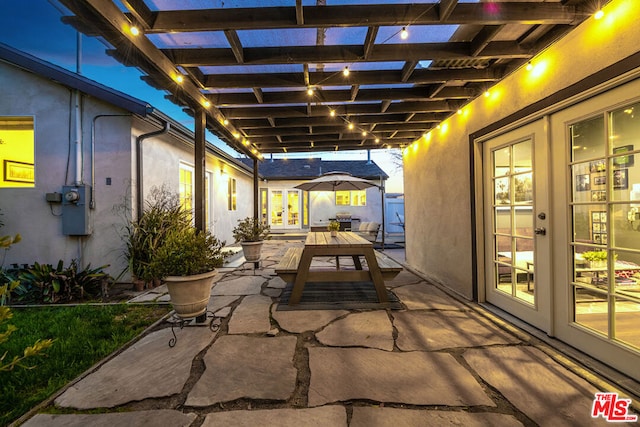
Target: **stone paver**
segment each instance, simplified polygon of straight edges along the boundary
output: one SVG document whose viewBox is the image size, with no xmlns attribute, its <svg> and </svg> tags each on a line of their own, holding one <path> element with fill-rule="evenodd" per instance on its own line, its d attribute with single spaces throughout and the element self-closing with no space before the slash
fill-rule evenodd
<svg viewBox="0 0 640 427">
<path fill-rule="evenodd" d="M 438 311 L 409 311 L 394 313 L 394 324 L 398 331 L 397 346 L 403 351 L 437 350 L 450 348 L 513 343 L 520 342 L 516 338 L 497 327 L 481 319 L 474 312 Z"/>
<path fill-rule="evenodd" d="M 261 289 L 262 284 L 266 281 L 264 277 L 260 276 L 245 276 L 243 277 L 239 277 L 228 280 L 220 281 L 214 284 L 211 294 L 212 296 L 219 295 L 248 295 L 259 294 Z"/>
<path fill-rule="evenodd" d="M 440 427 L 447 426 L 482 427 L 518 427 L 523 425 L 514 416 L 494 413 L 471 413 L 455 411 L 431 411 L 373 407 L 354 407 L 350 427 L 386 427 L 409 426 L 436 426 Z"/>
<path fill-rule="evenodd" d="M 269 313 L 272 302 L 271 298 L 260 295 L 250 295 L 245 297 L 240 304 L 234 311 L 229 322 L 228 331 L 229 334 L 241 334 L 264 333 L 270 330 L 271 326 L 269 318 Z"/>
<path fill-rule="evenodd" d="M 324 407 L 305 409 L 285 409 L 263 410 L 243 411 L 221 412 L 207 415 L 201 427 L 216 427 L 220 426 L 231 427 L 273 426 L 282 427 L 336 427 L 347 426 L 347 418 L 346 409 L 341 406 L 328 406 Z"/>
<path fill-rule="evenodd" d="M 56 405 L 81 409 L 112 407 L 133 401 L 139 401 L 147 398 L 169 396 L 180 392 L 189 376 L 191 368 L 191 359 L 213 341 L 214 334 L 209 328 L 196 327 L 176 330 L 178 341 L 176 347 L 170 348 L 167 341 L 172 337 L 170 329 L 166 328 L 148 335 L 116 357 L 105 364 L 96 371 L 69 388 L 55 400 Z"/>
<path fill-rule="evenodd" d="M 357 346 L 382 349 L 380 350 L 392 351 L 394 346 L 393 331 L 393 327 L 386 311 L 379 310 L 360 313 L 351 314 L 342 319 L 335 321 L 316 334 L 316 338 L 323 344 L 329 346 Z"/>
<path fill-rule="evenodd" d="M 119 427 L 142 426 L 185 427 L 190 426 L 197 417 L 197 415 L 192 413 L 185 414 L 181 412 L 173 410 L 150 410 L 148 411 L 139 411 L 120 413 L 96 414 L 38 414 L 22 425 L 29 427 Z"/>
<path fill-rule="evenodd" d="M 282 329 L 292 333 L 301 333 L 307 331 L 314 331 L 328 324 L 334 320 L 349 313 L 349 311 L 343 310 L 312 310 L 290 311 L 277 311 L 277 304 L 272 307 L 272 316 L 278 323 Z"/>
<path fill-rule="evenodd" d="M 436 287 L 425 282 L 422 282 L 417 284 L 401 286 L 394 288 L 394 292 L 402 302 L 406 305 L 409 310 L 420 310 L 424 309 L 439 310 L 466 310 L 465 306 L 448 295 Z"/>
<path fill-rule="evenodd" d="M 26 426 L 193 426 L 276 426 L 281 427 L 332 426 L 371 427 L 384 426 L 489 426 L 606 425 L 605 419 L 591 420 L 590 411 L 595 391 L 619 391 L 614 388 L 599 390 L 531 345 L 524 332 L 517 338 L 483 315 L 476 303 L 465 304 L 406 270 L 387 284 L 408 308 L 404 310 L 294 310 L 289 306 L 278 312 L 278 298 L 286 284 L 272 270 L 289 247 L 303 245 L 299 242 L 265 242 L 260 268 L 239 264 L 220 270 L 207 308 L 218 316 L 223 327 L 216 333 L 201 325 L 176 329 L 177 347 L 169 348 L 170 328 L 156 330 L 66 390 L 54 402 L 63 409 L 98 410 L 97 414 L 38 414 L 27 422 Z M 149 291 L 143 299 L 169 299 L 162 286 Z M 317 265 L 335 266 L 335 258 L 327 257 L 315 261 Z"/>
<path fill-rule="evenodd" d="M 252 337 L 227 335 L 220 337 L 203 356 L 206 369 L 187 397 L 185 406 L 208 406 L 220 402 L 226 402 L 241 398 L 279 400 L 287 400 L 294 391 L 297 374 L 293 362 L 297 338 L 292 336 L 278 337 Z"/>
<path fill-rule="evenodd" d="M 311 373 L 308 401 L 309 406 L 316 406 L 354 399 L 364 399 L 382 402 L 394 402 L 418 405 L 443 405 L 456 406 L 479 405 L 495 406 L 493 401 L 486 395 L 477 381 L 450 354 L 412 352 L 404 353 L 390 352 L 373 349 L 349 348 L 322 348 L 310 347 L 309 352 L 309 362 Z"/>
<path fill-rule="evenodd" d="M 469 350 L 463 355 L 471 367 L 486 381 L 501 392 L 507 399 L 541 426 L 572 425 L 580 426 L 603 425 L 603 420 L 590 418 L 591 410 L 595 392 L 609 390 L 599 390 L 580 377 L 570 372 L 538 349 L 519 346 L 521 347 L 503 347 Z"/>
</svg>

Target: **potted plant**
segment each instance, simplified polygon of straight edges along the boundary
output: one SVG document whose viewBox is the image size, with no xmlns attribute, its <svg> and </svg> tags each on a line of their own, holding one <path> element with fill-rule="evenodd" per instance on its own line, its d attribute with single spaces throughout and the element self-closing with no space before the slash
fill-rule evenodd
<svg viewBox="0 0 640 427">
<path fill-rule="evenodd" d="M 588 262 L 590 268 L 602 268 L 606 267 L 607 256 L 607 252 L 603 250 L 598 251 L 587 251 L 582 254 L 582 258 Z"/>
<path fill-rule="evenodd" d="M 338 236 L 337 235 L 337 233 L 340 229 L 340 224 L 338 221 L 334 220 L 332 220 L 328 225 L 328 227 L 327 227 L 330 232 L 332 237 Z"/>
<path fill-rule="evenodd" d="M 233 229 L 233 238 L 241 244 L 245 258 L 249 262 L 259 262 L 261 249 L 263 242 L 268 237 L 270 230 L 270 226 L 262 223 L 259 219 L 252 217 L 248 217 L 238 221 L 238 225 Z"/>
<path fill-rule="evenodd" d="M 186 227 L 170 231 L 155 253 L 152 268 L 166 283 L 174 310 L 182 318 L 198 317 L 204 314 L 210 297 L 211 287 L 215 273 L 215 269 L 223 265 L 224 260 L 227 254 L 222 251 L 225 243 L 219 240 L 209 232 L 199 231 L 192 227 Z"/>
</svg>

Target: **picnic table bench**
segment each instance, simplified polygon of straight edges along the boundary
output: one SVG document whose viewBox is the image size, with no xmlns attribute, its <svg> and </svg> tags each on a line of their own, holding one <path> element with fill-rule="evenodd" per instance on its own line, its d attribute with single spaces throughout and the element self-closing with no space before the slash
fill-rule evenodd
<svg viewBox="0 0 640 427">
<path fill-rule="evenodd" d="M 374 250 L 372 243 L 351 232 L 339 232 L 336 237 L 332 237 L 329 232 L 312 232 L 307 235 L 307 239 L 304 247 L 289 248 L 275 269 L 276 274 L 288 283 L 294 283 L 289 302 L 290 306 L 299 303 L 305 283 L 310 282 L 341 282 L 372 281 L 375 287 L 379 302 L 388 302 L 384 280 L 392 280 L 402 269 L 401 265 L 382 253 Z M 336 256 L 336 269 L 310 269 L 312 259 L 318 256 Z M 349 270 L 341 269 L 339 261 L 340 256 L 347 256 L 353 259 L 355 270 Z M 361 257 L 365 258 L 367 265 L 367 271 L 362 266 Z"/>
</svg>

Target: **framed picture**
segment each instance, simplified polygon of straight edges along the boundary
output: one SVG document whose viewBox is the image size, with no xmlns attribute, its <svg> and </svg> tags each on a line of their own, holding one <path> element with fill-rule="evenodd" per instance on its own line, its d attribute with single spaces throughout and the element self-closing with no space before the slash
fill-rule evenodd
<svg viewBox="0 0 640 427">
<path fill-rule="evenodd" d="M 8 160 L 4 160 L 4 181 L 12 182 L 29 183 L 35 183 L 34 172 L 34 164 L 14 161 Z"/>
<path fill-rule="evenodd" d="M 625 156 L 613 157 L 613 165 L 616 167 L 628 167 L 634 165 L 634 155 L 623 155 Z M 627 152 L 633 151 L 634 147 L 633 145 L 624 146 L 613 148 L 613 156 L 618 155 Z"/>
<path fill-rule="evenodd" d="M 606 201 L 606 191 L 604 190 L 593 190 L 595 191 L 591 191 L 591 201 L 599 202 L 603 202 Z"/>
<path fill-rule="evenodd" d="M 606 225 L 607 216 L 606 211 L 591 211 L 590 215 L 591 225 L 591 239 L 593 243 L 600 244 L 607 244 L 608 239 L 607 236 L 607 223 Z"/>
<path fill-rule="evenodd" d="M 618 169 L 613 171 L 613 190 L 628 189 L 628 169 Z"/>
<path fill-rule="evenodd" d="M 585 191 L 590 190 L 590 175 L 588 174 L 583 174 L 581 175 L 576 175 L 576 179 L 575 186 L 576 191 Z"/>
<path fill-rule="evenodd" d="M 592 183 L 593 187 L 604 187 L 606 184 L 606 177 L 603 173 L 598 175 L 592 175 L 591 178 Z"/>
<path fill-rule="evenodd" d="M 598 160 L 591 162 L 590 163 L 590 172 L 592 173 L 597 172 L 601 172 L 605 171 L 606 167 L 606 164 L 604 159 L 602 160 Z"/>
</svg>

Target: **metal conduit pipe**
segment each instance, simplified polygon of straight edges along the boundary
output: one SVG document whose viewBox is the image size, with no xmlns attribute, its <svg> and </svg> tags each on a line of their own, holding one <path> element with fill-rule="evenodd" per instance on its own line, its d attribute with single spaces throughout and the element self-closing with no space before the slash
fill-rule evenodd
<svg viewBox="0 0 640 427">
<path fill-rule="evenodd" d="M 137 219 L 140 220 L 142 215 L 144 205 L 143 200 L 143 168 L 142 147 L 142 143 L 144 140 L 154 136 L 165 134 L 170 130 L 170 123 L 165 120 L 163 129 L 139 135 L 136 139 L 136 195 Z"/>
</svg>

